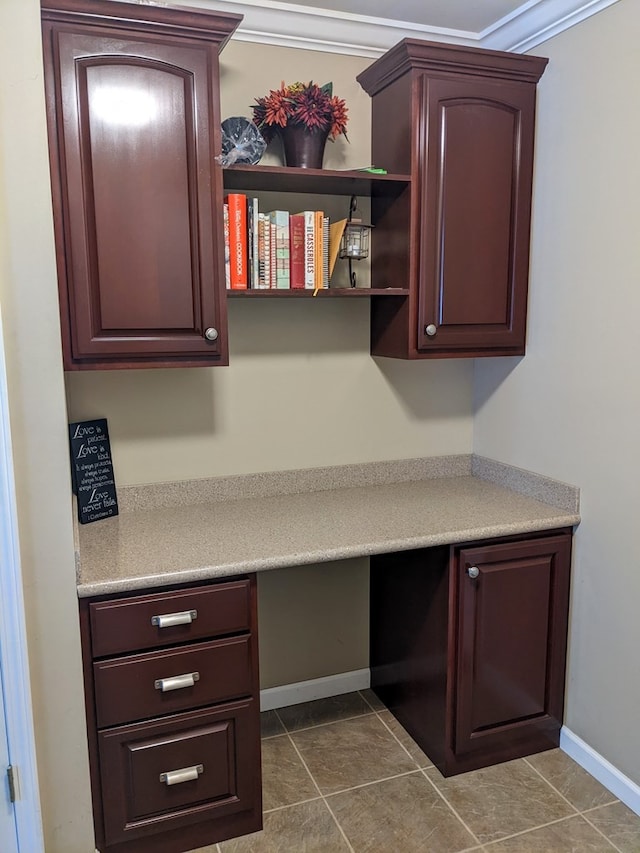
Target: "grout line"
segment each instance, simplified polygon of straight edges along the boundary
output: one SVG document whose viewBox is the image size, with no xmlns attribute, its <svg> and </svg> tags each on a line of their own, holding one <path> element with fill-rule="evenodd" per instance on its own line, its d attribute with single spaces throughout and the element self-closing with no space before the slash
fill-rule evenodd
<svg viewBox="0 0 640 853">
<path fill-rule="evenodd" d="M 440 790 L 436 784 L 430 779 L 426 772 L 425 768 L 420 771 L 443 801 L 450 810 L 461 823 L 480 847 L 482 848 L 482 843 L 478 837 L 460 815 L 458 811 L 449 801 Z"/>
<path fill-rule="evenodd" d="M 613 840 L 606 835 L 601 829 L 589 820 L 588 813 L 583 812 L 582 816 L 585 820 L 589 826 L 590 826 L 606 839 L 610 843 L 614 850 L 618 851 L 618 853 L 624 853 L 621 848 L 617 846 Z M 591 809 L 587 812 L 592 812 L 596 809 Z"/>
<path fill-rule="evenodd" d="M 347 846 L 350 853 L 355 853 L 355 852 L 347 836 L 322 792 L 301 753 L 290 734 L 287 732 L 290 742 L 312 781 L 317 791 L 325 806 L 328 810 Z"/>
<path fill-rule="evenodd" d="M 399 739 L 393 731 L 386 722 L 380 715 L 380 713 L 376 712 L 376 715 L 381 724 L 383 725 L 404 751 L 407 755 L 414 763 L 418 769 L 422 769 L 418 761 L 413 757 L 409 751 Z"/>
<path fill-rule="evenodd" d="M 621 803 L 621 800 L 616 799 L 607 803 L 603 803 L 596 806 L 591 807 L 582 811 L 581 814 L 586 815 L 598 810 L 606 808 L 613 805 Z"/>
<path fill-rule="evenodd" d="M 363 691 L 357 691 L 360 696 L 373 712 L 378 713 L 379 709 L 375 708 L 373 705 L 367 698 L 364 694 Z"/>
<path fill-rule="evenodd" d="M 306 726 L 290 730 L 282 720 L 279 716 L 279 718 L 285 728 L 285 732 L 288 734 L 295 734 L 317 728 L 321 728 L 343 722 L 370 716 L 376 713 L 374 710 L 370 712 L 366 712 L 346 717 L 341 717 L 337 719 Z"/>
<path fill-rule="evenodd" d="M 539 830 L 566 822 L 573 819 L 583 817 L 582 813 L 576 812 L 576 814 L 570 815 L 529 828 L 513 834 L 495 839 L 484 843 L 488 851 L 495 845 L 504 841 L 524 836 Z M 618 850 L 606 836 L 602 836 L 611 844 L 613 849 Z"/>
<path fill-rule="evenodd" d="M 580 814 L 580 810 L 554 785 L 532 764 L 531 764 L 525 756 L 524 761 L 528 767 L 532 769 L 547 785 L 571 807 L 576 814 Z"/>
<path fill-rule="evenodd" d="M 263 814 L 268 814 L 273 813 L 284 810 L 288 808 L 301 805 L 307 803 L 316 801 L 323 798 L 319 795 L 314 797 L 310 797 L 302 800 L 290 803 L 268 809 L 263 809 Z"/>
<path fill-rule="evenodd" d="M 384 777 L 367 782 L 352 786 L 348 788 L 336 790 L 326 795 L 326 797 L 332 797 L 339 794 L 342 794 L 368 787 L 384 782 L 405 777 L 411 775 L 417 775 L 420 771 L 419 767 L 418 768 L 391 776 Z"/>
</svg>

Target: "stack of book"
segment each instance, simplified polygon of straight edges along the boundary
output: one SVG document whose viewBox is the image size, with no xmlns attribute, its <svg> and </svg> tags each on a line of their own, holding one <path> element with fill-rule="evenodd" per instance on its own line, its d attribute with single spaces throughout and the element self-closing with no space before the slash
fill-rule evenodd
<svg viewBox="0 0 640 853">
<path fill-rule="evenodd" d="M 316 291 L 328 287 L 345 221 L 331 224 L 322 210 L 310 210 L 294 213 L 284 210 L 259 212 L 258 199 L 239 193 L 229 193 L 224 200 L 224 227 L 227 288 L 235 290 L 258 289 L 307 289 Z"/>
</svg>

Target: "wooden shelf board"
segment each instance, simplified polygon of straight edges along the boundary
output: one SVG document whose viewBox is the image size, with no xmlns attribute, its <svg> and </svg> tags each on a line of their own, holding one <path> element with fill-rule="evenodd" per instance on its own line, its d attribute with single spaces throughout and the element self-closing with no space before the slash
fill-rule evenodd
<svg viewBox="0 0 640 853">
<path fill-rule="evenodd" d="M 317 296 L 321 298 L 340 297 L 356 297 L 366 298 L 384 296 L 409 296 L 409 290 L 405 288 L 330 288 L 319 290 Z M 309 289 L 263 289 L 231 290 L 226 291 L 228 297 L 235 298 L 313 298 L 314 291 Z"/>
<path fill-rule="evenodd" d="M 381 175 L 364 172 L 298 168 L 277 166 L 260 166 L 236 165 L 223 169 L 223 178 L 225 190 L 242 191 L 270 191 L 307 193 L 327 195 L 356 195 L 367 196 L 396 195 L 411 184 L 411 176 L 394 174 Z"/>
</svg>

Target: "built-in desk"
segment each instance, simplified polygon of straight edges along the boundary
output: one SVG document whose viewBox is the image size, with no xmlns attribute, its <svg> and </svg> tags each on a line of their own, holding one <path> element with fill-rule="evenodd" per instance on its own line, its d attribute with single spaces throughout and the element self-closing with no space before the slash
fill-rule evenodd
<svg viewBox="0 0 640 853">
<path fill-rule="evenodd" d="M 121 515 L 79 528 L 78 538 L 78 596 L 83 597 L 185 583 L 292 566 L 455 543 L 488 539 L 578 525 L 578 489 L 479 457 L 456 456 L 236 477 L 120 489 Z"/>
<path fill-rule="evenodd" d="M 364 556 L 371 556 L 371 686 L 446 775 L 556 746 L 562 719 L 572 529 L 579 522 L 577 489 L 479 457 L 456 456 L 125 488 L 119 491 L 121 514 L 77 530 L 78 580 L 96 838 L 101 853 L 175 853 L 258 829 L 261 821 L 256 593 L 257 572 Z"/>
</svg>

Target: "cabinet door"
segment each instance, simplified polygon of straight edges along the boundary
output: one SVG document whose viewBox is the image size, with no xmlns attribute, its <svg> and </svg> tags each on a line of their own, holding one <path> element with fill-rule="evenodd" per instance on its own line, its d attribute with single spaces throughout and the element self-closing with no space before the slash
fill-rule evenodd
<svg viewBox="0 0 640 853">
<path fill-rule="evenodd" d="M 517 543 L 460 549 L 457 559 L 458 623 L 456 676 L 456 713 L 454 751 L 456 755 L 479 749 L 490 750 L 527 737 L 535 730 L 559 730 L 562 721 L 570 565 L 570 536 L 557 536 Z"/>
<path fill-rule="evenodd" d="M 257 804 L 258 819 L 244 832 L 259 830 L 260 782 L 259 728 L 257 724 L 258 709 L 252 699 L 246 701 L 99 732 L 100 769 L 104 802 L 105 845 L 122 843 L 174 830 L 186 832 L 191 825 L 205 822 L 209 824 L 209 844 L 228 836 L 216 828 L 243 812 L 255 813 Z M 171 849 L 184 850 L 188 846 L 186 842 Z M 157 850 L 164 849 L 159 840 Z M 140 846 L 146 851 L 154 848 Z"/>
<path fill-rule="evenodd" d="M 53 31 L 51 35 L 57 85 L 52 132 L 57 135 L 60 163 L 60 209 L 57 213 L 59 240 L 63 240 L 65 290 L 62 302 L 67 302 L 68 347 L 67 366 L 149 360 L 225 362 L 227 357 L 223 253 L 220 248 L 222 225 L 216 200 L 221 194 L 221 179 L 213 165 L 213 135 L 217 126 L 217 47 L 203 43 L 158 42 L 108 33 Z"/>
<path fill-rule="evenodd" d="M 427 153 L 421 163 L 420 232 L 418 266 L 418 350 L 479 354 L 505 351 L 523 354 L 525 341 L 535 93 L 535 84 L 482 78 L 446 79 L 432 78 L 424 74 L 421 79 L 421 105 L 419 124 L 419 151 Z"/>
</svg>

